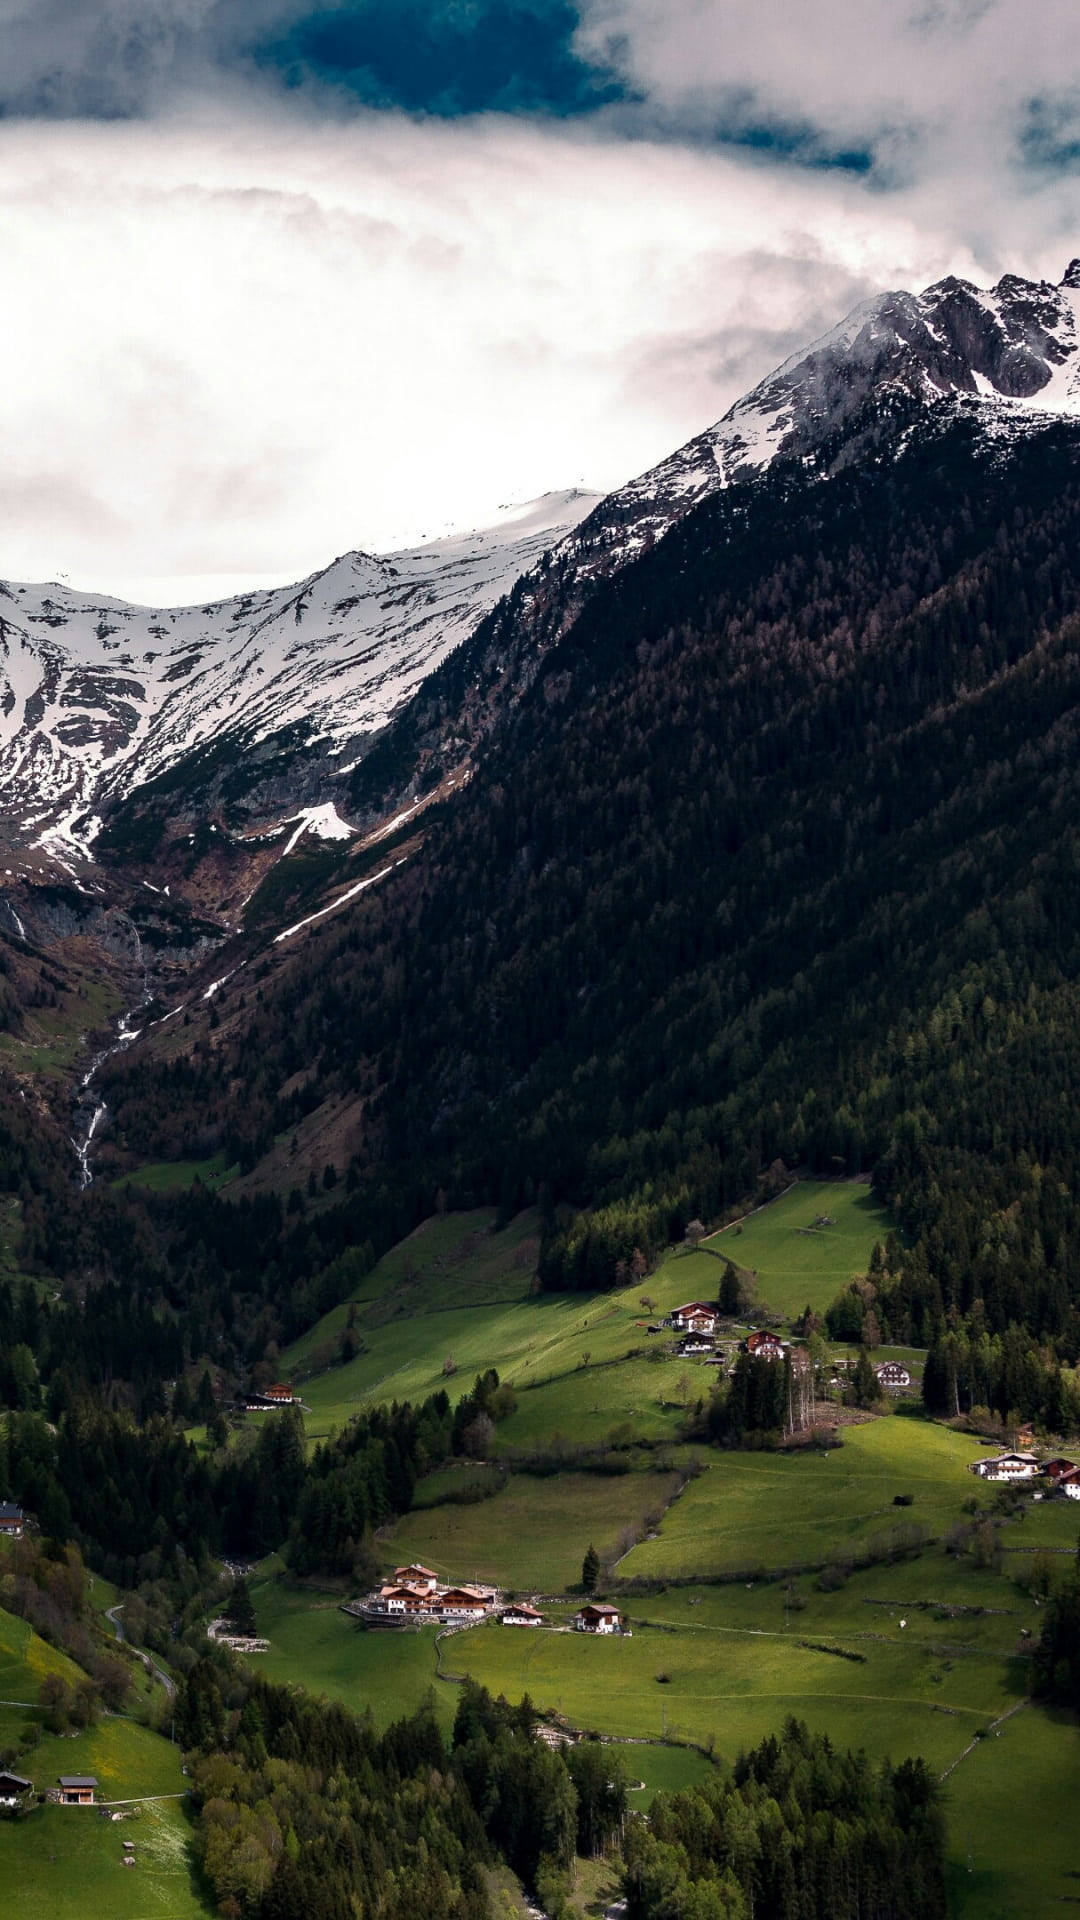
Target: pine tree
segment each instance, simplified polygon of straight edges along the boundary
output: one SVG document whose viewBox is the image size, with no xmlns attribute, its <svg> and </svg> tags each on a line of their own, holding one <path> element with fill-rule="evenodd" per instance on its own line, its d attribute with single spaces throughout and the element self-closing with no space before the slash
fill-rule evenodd
<svg viewBox="0 0 1080 1920">
<path fill-rule="evenodd" d="M 591 1542 L 585 1554 L 582 1565 L 581 1583 L 584 1591 L 589 1593 L 594 1592 L 599 1579 L 600 1569 L 599 1557 Z"/>
</svg>

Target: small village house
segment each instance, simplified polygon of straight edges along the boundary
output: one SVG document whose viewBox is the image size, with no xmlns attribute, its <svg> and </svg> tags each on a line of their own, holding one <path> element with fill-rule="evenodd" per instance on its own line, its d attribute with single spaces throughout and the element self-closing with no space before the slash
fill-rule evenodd
<svg viewBox="0 0 1080 1920">
<path fill-rule="evenodd" d="M 1052 1483 L 1056 1484 L 1069 1474 L 1077 1470 L 1077 1462 L 1061 1457 L 1057 1457 L 1044 1463 L 1042 1469 L 1043 1473 Z"/>
<path fill-rule="evenodd" d="M 438 1607 L 444 1619 L 482 1617 L 491 1611 L 496 1596 L 494 1589 L 472 1584 L 463 1584 L 447 1589 L 438 1596 Z"/>
<path fill-rule="evenodd" d="M 2 1501 L 0 1505 L 0 1534 L 17 1539 L 23 1535 L 25 1523 L 23 1511 L 17 1504 L 9 1501 Z"/>
<path fill-rule="evenodd" d="M 1059 1490 L 1068 1498 L 1080 1500 L 1080 1466 L 1074 1466 L 1071 1471 L 1060 1476 L 1057 1483 Z"/>
<path fill-rule="evenodd" d="M 709 1334 L 714 1333 L 718 1316 L 716 1309 L 705 1303 L 695 1302 L 674 1309 L 670 1316 L 671 1325 L 678 1331 Z"/>
<path fill-rule="evenodd" d="M 1004 1452 L 998 1456 L 979 1460 L 971 1464 L 971 1470 L 980 1477 L 991 1481 L 1014 1482 L 1033 1478 L 1039 1472 L 1039 1464 L 1036 1454 L 1028 1452 Z"/>
<path fill-rule="evenodd" d="M 875 1367 L 875 1374 L 880 1386 L 888 1392 L 898 1392 L 908 1389 L 912 1384 L 910 1371 L 901 1363 L 889 1360 Z"/>
<path fill-rule="evenodd" d="M 378 1596 L 379 1603 L 388 1614 L 414 1615 L 431 1611 L 430 1594 L 427 1588 L 405 1583 L 381 1586 Z"/>
<path fill-rule="evenodd" d="M 683 1338 L 678 1345 L 677 1352 L 681 1357 L 711 1353 L 713 1349 L 713 1341 L 709 1336 L 700 1334 L 690 1334 Z"/>
<path fill-rule="evenodd" d="M 766 1330 L 759 1330 L 750 1334 L 745 1343 L 745 1351 L 753 1358 L 772 1361 L 783 1359 L 787 1351 L 786 1343 L 775 1334 Z"/>
<path fill-rule="evenodd" d="M 33 1789 L 32 1781 L 10 1771 L 0 1770 L 0 1807 L 11 1808 L 17 1807 Z"/>
<path fill-rule="evenodd" d="M 438 1585 L 438 1576 L 434 1571 L 418 1563 L 411 1564 L 394 1568 L 394 1582 L 416 1588 L 422 1588 L 429 1592 L 434 1592 Z"/>
<path fill-rule="evenodd" d="M 274 1407 L 289 1407 L 300 1404 L 300 1394 L 294 1394 L 291 1388 L 281 1380 L 274 1386 L 264 1386 L 258 1394 L 249 1394 L 244 1403 L 248 1409 L 248 1413 L 262 1413 Z"/>
<path fill-rule="evenodd" d="M 504 1625 L 534 1627 L 544 1623 L 544 1617 L 540 1611 L 526 1603 L 515 1603 L 504 1609 L 499 1617 Z"/>
<path fill-rule="evenodd" d="M 588 1603 L 579 1610 L 574 1618 L 574 1626 L 576 1630 L 601 1634 L 608 1634 L 620 1632 L 622 1628 L 622 1617 L 618 1609 L 611 1606 L 595 1603 Z"/>
<path fill-rule="evenodd" d="M 95 1793 L 99 1784 L 95 1776 L 59 1776 L 60 1797 L 61 1804 L 70 1805 L 93 1805 Z"/>
</svg>

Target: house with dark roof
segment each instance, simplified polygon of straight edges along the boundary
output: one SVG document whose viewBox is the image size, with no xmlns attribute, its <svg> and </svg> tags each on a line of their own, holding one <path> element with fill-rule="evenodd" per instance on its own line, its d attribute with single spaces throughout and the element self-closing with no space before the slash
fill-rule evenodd
<svg viewBox="0 0 1080 1920">
<path fill-rule="evenodd" d="M 0 1806 L 10 1808 L 18 1806 L 33 1789 L 32 1781 L 10 1771 L 0 1769 Z"/>
<path fill-rule="evenodd" d="M 21 1537 L 25 1527 L 25 1516 L 20 1506 L 10 1501 L 1 1501 L 0 1506 L 0 1534 L 15 1538 Z"/>
<path fill-rule="evenodd" d="M 544 1615 L 528 1603 L 515 1603 L 506 1607 L 499 1616 L 503 1625 L 534 1627 L 544 1623 Z"/>
<path fill-rule="evenodd" d="M 574 1617 L 574 1626 L 576 1630 L 601 1634 L 616 1633 L 622 1631 L 622 1616 L 617 1608 L 597 1603 L 588 1603 L 580 1609 Z"/>
<path fill-rule="evenodd" d="M 59 1776 L 60 1804 L 71 1805 L 93 1805 L 95 1793 L 99 1783 L 95 1776 Z"/>
<path fill-rule="evenodd" d="M 910 1388 L 912 1382 L 909 1370 L 899 1362 L 890 1360 L 875 1367 L 875 1375 L 880 1385 L 888 1392 L 899 1392 Z"/>
</svg>

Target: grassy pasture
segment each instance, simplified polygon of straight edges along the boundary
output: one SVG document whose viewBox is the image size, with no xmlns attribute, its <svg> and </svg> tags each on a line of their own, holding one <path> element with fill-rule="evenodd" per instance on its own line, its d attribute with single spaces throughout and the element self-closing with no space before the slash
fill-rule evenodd
<svg viewBox="0 0 1080 1920">
<path fill-rule="evenodd" d="M 644 1516 L 660 1514 L 671 1498 L 678 1483 L 674 1474 L 633 1472 L 620 1476 L 571 1473 L 545 1478 L 511 1474 L 502 1489 L 484 1502 L 411 1511 L 393 1526 L 381 1547 L 387 1569 L 418 1558 L 448 1580 L 476 1578 L 515 1590 L 558 1592 L 578 1581 L 585 1550 L 592 1541 L 602 1556 L 614 1550 L 621 1530 L 643 1524 Z"/>
<path fill-rule="evenodd" d="M 1076 1724 L 1064 1716 L 1028 1705 L 982 1742 L 960 1764 L 945 1784 L 950 1837 L 949 1906 L 957 1920 L 1037 1920 L 1080 1899 L 1080 1845 L 1077 1840 L 1075 1801 L 1080 1739 Z"/>
<path fill-rule="evenodd" d="M 718 1753 L 733 1759 L 741 1746 L 754 1744 L 794 1712 L 839 1743 L 896 1756 L 920 1751 L 939 1769 L 954 1759 L 977 1731 L 1020 1698 L 1021 1679 L 1001 1659 L 951 1656 L 898 1633 L 879 1642 L 838 1640 L 828 1644 L 864 1656 L 857 1660 L 812 1644 L 799 1628 L 785 1635 L 758 1630 L 664 1629 L 639 1624 L 632 1606 L 633 1636 L 606 1640 L 570 1632 L 514 1632 L 492 1623 L 456 1636 L 447 1649 L 447 1664 L 514 1700 L 527 1691 L 539 1707 L 561 1711 L 577 1726 L 656 1739 L 666 1734 L 701 1742 L 715 1741 Z"/>
<path fill-rule="evenodd" d="M 275 1682 L 301 1685 L 315 1695 L 338 1699 L 360 1714 L 369 1709 L 379 1728 L 418 1709 L 436 1680 L 433 1626 L 417 1632 L 383 1633 L 367 1631 L 341 1611 L 341 1595 L 264 1578 L 253 1582 L 252 1593 L 260 1632 L 270 1640 L 270 1652 L 251 1658 L 253 1668 Z M 438 1686 L 435 1700 L 442 1724 L 450 1726 L 456 1706 L 453 1688 Z"/>
<path fill-rule="evenodd" d="M 675 1249 L 645 1281 L 609 1294 L 538 1296 L 531 1292 L 538 1241 L 537 1215 L 525 1213 L 496 1235 L 491 1210 L 433 1217 L 384 1257 L 357 1290 L 352 1303 L 354 1327 L 364 1349 L 344 1365 L 336 1364 L 349 1304 L 336 1307 L 282 1355 L 282 1376 L 302 1383 L 309 1435 L 317 1440 L 372 1400 L 420 1398 L 445 1386 L 452 1396 L 467 1388 L 476 1372 L 492 1365 L 518 1389 L 518 1411 L 500 1429 L 500 1445 L 525 1451 L 548 1446 L 554 1434 L 572 1445 L 601 1445 L 614 1428 L 632 1423 L 636 1437 L 650 1440 L 674 1437 L 685 1402 L 711 1391 L 713 1369 L 669 1353 L 670 1338 L 647 1334 L 647 1322 L 692 1297 L 715 1298 L 722 1270 L 718 1254 L 757 1270 L 761 1298 L 791 1314 L 808 1302 L 823 1308 L 852 1274 L 865 1270 L 874 1242 L 887 1231 L 887 1217 L 864 1185 L 807 1182 L 744 1223 L 707 1242 L 712 1251 Z M 827 1229 L 812 1228 L 817 1215 L 828 1212 L 835 1224 Z"/>
<path fill-rule="evenodd" d="M 104 1821 L 94 1810 L 44 1806 L 19 1823 L 0 1822 L 0 1884 L 5 1888 L 3 1912 L 14 1920 L 98 1920 L 205 1920 L 211 1910 L 202 1901 L 192 1873 L 189 1818 L 181 1802 L 163 1802 L 142 1807 L 138 1816 L 117 1825 Z M 123 1838 L 135 1841 L 137 1866 L 125 1872 L 122 1864 Z"/>
<path fill-rule="evenodd" d="M 843 1430 L 844 1445 L 826 1452 L 711 1454 L 709 1468 L 685 1490 L 665 1517 L 657 1539 L 640 1543 L 620 1566 L 620 1576 L 660 1578 L 821 1563 L 839 1557 L 900 1522 L 912 1521 L 937 1533 L 959 1516 L 962 1502 L 981 1489 L 965 1467 L 985 1449 L 971 1438 L 908 1416 L 889 1416 Z M 912 1507 L 894 1508 L 894 1495 L 913 1494 Z"/>
<path fill-rule="evenodd" d="M 120 1177 L 113 1183 L 116 1187 L 135 1186 L 153 1192 L 174 1192 L 190 1189 L 198 1181 L 211 1190 L 218 1190 L 235 1178 L 238 1170 L 235 1164 L 230 1166 L 224 1153 L 220 1152 L 208 1159 L 147 1163 Z"/>
<path fill-rule="evenodd" d="M 37 1807 L 26 1820 L 0 1822 L 0 1882 L 3 1913 L 68 1920 L 105 1914 L 117 1920 L 193 1920 L 208 1913 L 193 1879 L 188 1815 L 182 1796 L 148 1803 L 117 1827 L 92 1809 Z M 37 1744 L 15 1762 L 16 1770 L 31 1778 L 39 1793 L 53 1787 L 61 1774 L 88 1773 L 98 1777 L 102 1799 L 133 1799 L 148 1795 L 184 1796 L 186 1785 L 177 1748 L 138 1722 L 111 1714 L 79 1734 L 59 1736 L 43 1732 Z M 6 1699 L 36 1701 L 45 1675 L 56 1672 L 73 1681 L 82 1677 L 80 1669 L 62 1653 L 43 1642 L 22 1620 L 0 1611 L 0 1694 Z M 0 1706 L 0 1745 L 14 1745 L 26 1725 L 41 1724 L 40 1712 Z M 138 1868 L 122 1868 L 122 1839 L 136 1842 Z"/>
<path fill-rule="evenodd" d="M 57 1674 L 74 1684 L 85 1677 L 72 1660 L 39 1637 L 24 1620 L 0 1609 L 0 1699 L 27 1702 L 38 1702 L 41 1683 L 47 1675 Z"/>
<path fill-rule="evenodd" d="M 884 1241 L 890 1229 L 889 1216 L 864 1182 L 801 1182 L 755 1214 L 709 1238 L 702 1244 L 747 1270 L 756 1271 L 758 1298 L 789 1319 L 799 1315 L 807 1304 L 821 1313 L 855 1274 L 865 1273 L 875 1241 Z M 817 1227 L 818 1216 L 828 1216 L 832 1225 Z"/>
</svg>

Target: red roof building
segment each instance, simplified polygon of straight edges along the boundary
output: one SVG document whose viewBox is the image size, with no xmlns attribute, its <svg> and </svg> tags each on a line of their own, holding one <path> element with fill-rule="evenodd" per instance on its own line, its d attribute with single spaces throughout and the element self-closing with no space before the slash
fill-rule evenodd
<svg viewBox="0 0 1080 1920">
<path fill-rule="evenodd" d="M 751 1357 L 773 1361 L 784 1358 L 787 1350 L 785 1343 L 774 1333 L 764 1330 L 759 1330 L 750 1334 L 745 1343 L 745 1350 Z"/>
</svg>

